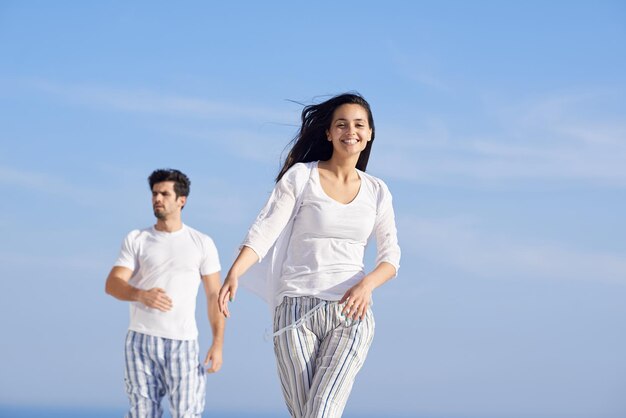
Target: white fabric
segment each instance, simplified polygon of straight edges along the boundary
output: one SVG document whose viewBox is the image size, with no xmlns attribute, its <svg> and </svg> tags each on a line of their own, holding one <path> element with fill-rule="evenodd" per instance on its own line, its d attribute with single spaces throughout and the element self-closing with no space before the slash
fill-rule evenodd
<svg viewBox="0 0 626 418">
<path fill-rule="evenodd" d="M 400 256 L 391 195 L 386 186 L 381 180 L 360 171 L 361 185 L 359 192 L 353 201 L 344 205 L 328 197 L 322 189 L 316 162 L 295 164 L 276 185 L 267 203 L 250 229 L 243 245 L 251 247 L 262 260 L 268 253 L 272 256 L 267 261 L 270 271 L 261 286 L 258 279 L 242 280 L 242 286 L 251 287 L 269 302 L 271 308 L 278 305 L 283 297 L 313 296 L 328 300 L 339 300 L 347 290 L 365 275 L 363 261 L 364 250 L 369 237 L 373 235 L 377 243 L 377 253 L 376 266 L 382 262 L 388 262 L 398 269 Z M 277 245 L 269 252 L 275 241 Z"/>
<path fill-rule="evenodd" d="M 289 242 L 293 220 L 297 213 L 297 209 L 300 205 L 302 192 L 308 183 L 314 163 L 297 163 L 282 177 L 273 190 L 266 204 L 259 214 L 248 232 L 247 236 L 242 245 L 248 246 L 256 252 L 259 257 L 259 263 L 251 267 L 241 280 L 242 286 L 255 293 L 267 302 L 271 312 L 279 303 L 274 291 Z M 273 236 L 268 242 L 264 238 L 264 233 L 261 227 L 269 213 L 279 213 L 290 211 L 289 221 L 284 226 L 272 246 Z M 267 247 L 262 251 L 263 246 Z"/>
<path fill-rule="evenodd" d="M 196 298 L 202 275 L 206 275 L 221 271 L 217 249 L 210 237 L 184 224 L 180 230 L 170 233 L 158 231 L 153 227 L 130 232 L 125 239 L 115 265 L 130 269 L 134 272 L 128 283 L 138 288 L 146 290 L 157 287 L 164 289 L 173 302 L 173 307 L 168 313 L 150 308 L 138 302 L 130 302 L 130 330 L 153 336 L 179 340 L 189 340 L 197 338 L 198 333 L 195 317 Z"/>
</svg>

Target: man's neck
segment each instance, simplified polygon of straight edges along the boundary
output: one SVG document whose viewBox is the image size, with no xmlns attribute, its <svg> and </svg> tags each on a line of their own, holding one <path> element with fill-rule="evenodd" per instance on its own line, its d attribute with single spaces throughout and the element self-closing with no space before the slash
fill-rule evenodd
<svg viewBox="0 0 626 418">
<path fill-rule="evenodd" d="M 155 229 L 158 231 L 170 233 L 175 232 L 182 229 L 183 225 L 182 221 L 179 217 L 178 219 L 157 219 L 157 223 L 155 225 Z"/>
</svg>

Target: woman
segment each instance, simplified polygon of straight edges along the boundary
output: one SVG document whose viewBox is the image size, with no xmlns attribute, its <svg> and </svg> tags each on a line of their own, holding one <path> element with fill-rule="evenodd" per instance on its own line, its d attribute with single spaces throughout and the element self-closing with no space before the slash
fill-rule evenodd
<svg viewBox="0 0 626 418">
<path fill-rule="evenodd" d="M 362 366 L 374 335 L 374 320 L 370 305 L 373 290 L 396 275 L 400 258 L 391 195 L 383 182 L 365 172 L 375 134 L 370 105 L 359 94 L 342 94 L 319 104 L 305 107 L 302 113 L 302 125 L 276 181 L 276 185 L 267 203 L 250 229 L 238 256 L 226 277 L 219 295 L 220 310 L 226 317 L 230 315 L 227 302 L 234 300 L 241 276 L 252 266 L 265 257 L 269 259 L 269 278 L 264 284 L 264 291 L 274 313 L 274 345 L 279 375 L 287 406 L 292 417 L 341 417 L 356 374 Z M 363 258 L 367 240 L 373 233 L 377 242 L 376 268 L 367 275 L 364 270 Z"/>
</svg>

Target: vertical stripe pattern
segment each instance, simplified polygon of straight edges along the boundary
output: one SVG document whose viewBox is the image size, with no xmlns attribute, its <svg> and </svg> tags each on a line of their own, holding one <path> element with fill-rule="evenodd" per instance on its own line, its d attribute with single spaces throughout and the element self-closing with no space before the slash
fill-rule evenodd
<svg viewBox="0 0 626 418">
<path fill-rule="evenodd" d="M 292 417 L 297 418 L 321 418 L 340 417 L 345 406 L 357 373 L 363 365 L 374 335 L 375 322 L 371 309 L 367 311 L 365 319 L 360 321 L 346 320 L 341 314 L 342 305 L 329 301 L 321 309 L 317 309 L 309 318 L 296 328 L 289 328 L 273 338 L 278 372 L 286 404 Z M 322 301 L 313 297 L 285 297 L 280 305 L 276 308 L 274 318 L 274 331 L 281 330 L 297 321 Z"/>
<path fill-rule="evenodd" d="M 161 405 L 162 398 L 167 394 L 170 405 L 170 410 L 173 418 L 183 418 L 200 417 L 204 409 L 205 399 L 205 371 L 198 359 L 199 346 L 197 340 L 175 340 L 152 336 L 132 331 L 128 331 L 125 346 L 125 360 L 126 364 L 125 377 L 126 390 L 129 398 L 130 408 L 126 418 L 160 418 L 163 412 Z"/>
</svg>

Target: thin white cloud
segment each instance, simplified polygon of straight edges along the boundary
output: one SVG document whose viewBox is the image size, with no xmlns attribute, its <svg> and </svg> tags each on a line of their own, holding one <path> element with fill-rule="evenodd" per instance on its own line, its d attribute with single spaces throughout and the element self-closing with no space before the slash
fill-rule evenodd
<svg viewBox="0 0 626 418">
<path fill-rule="evenodd" d="M 290 120 L 293 115 L 291 113 L 264 107 L 218 101 L 195 97 L 187 97 L 173 94 L 169 95 L 149 90 L 131 89 L 126 89 L 90 84 L 64 84 L 41 80 L 29 82 L 30 86 L 43 92 L 60 97 L 69 102 L 133 113 L 146 113 L 189 118 L 205 118 L 238 119 L 282 123 Z"/>
<path fill-rule="evenodd" d="M 493 123 L 484 123 L 485 126 L 493 126 L 492 130 L 470 136 L 452 135 L 443 116 L 434 123 L 427 121 L 425 129 L 418 131 L 385 131 L 384 125 L 379 129 L 378 136 L 389 138 L 383 147 L 377 147 L 374 161 L 380 173 L 390 177 L 425 183 L 448 183 L 474 185 L 490 184 L 495 185 L 512 180 L 585 181 L 608 186 L 626 187 L 626 123 L 620 119 L 597 115 L 591 116 L 589 110 L 601 99 L 586 96 L 573 98 L 568 97 L 550 98 L 532 103 L 514 106 L 504 109 L 496 103 L 490 103 L 483 111 L 483 116 L 494 115 Z M 456 131 L 463 129 L 456 126 Z"/>
<path fill-rule="evenodd" d="M 29 269 L 29 275 L 33 268 L 43 272 L 57 271 L 100 272 L 105 271 L 106 264 L 101 257 L 89 257 L 82 254 L 80 256 L 76 255 L 68 256 L 44 256 L 40 255 L 14 252 L 2 252 L 0 255 L 0 262 L 5 270 L 4 272 L 14 270 Z"/>
<path fill-rule="evenodd" d="M 97 193 L 91 190 L 73 184 L 67 180 L 49 173 L 43 173 L 35 171 L 15 168 L 7 166 L 0 166 L 0 184 L 11 187 L 22 188 L 29 190 L 54 196 L 70 198 L 73 201 L 82 205 L 90 205 L 100 201 Z"/>
<path fill-rule="evenodd" d="M 482 232 L 476 222 L 465 218 L 419 218 L 405 217 L 398 220 L 399 228 L 403 236 L 411 238 L 403 241 L 404 255 L 419 257 L 448 266 L 453 266 L 469 274 L 492 278 L 517 278 L 571 280 L 591 280 L 626 283 L 626 254 L 575 250 L 556 243 L 520 243 L 509 237 Z"/>
<path fill-rule="evenodd" d="M 276 165 L 282 152 L 297 128 L 290 126 L 286 126 L 285 129 L 275 129 L 272 131 L 280 131 L 280 134 L 268 133 L 264 130 L 254 129 L 211 129 L 175 126 L 170 128 L 161 128 L 161 132 L 166 132 L 178 138 L 184 138 L 204 144 L 217 144 L 237 160 L 241 159 L 244 160 Z"/>
<path fill-rule="evenodd" d="M 576 123 L 568 123 L 553 127 L 555 131 L 567 137 L 574 138 L 591 145 L 620 147 L 623 151 L 626 147 L 626 125 L 615 125 L 595 123 L 584 124 Z"/>
</svg>

